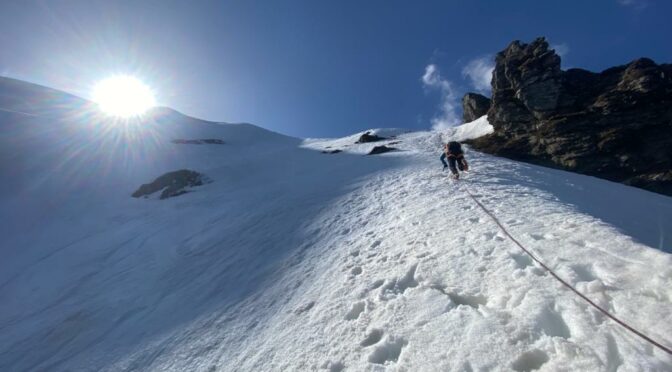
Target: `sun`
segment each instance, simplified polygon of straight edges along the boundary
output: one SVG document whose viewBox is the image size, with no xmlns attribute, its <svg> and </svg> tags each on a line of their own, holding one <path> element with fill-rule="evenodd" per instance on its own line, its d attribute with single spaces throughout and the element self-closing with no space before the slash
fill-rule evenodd
<svg viewBox="0 0 672 372">
<path fill-rule="evenodd" d="M 97 83 L 93 90 L 93 99 L 99 106 L 102 111 L 109 115 L 118 117 L 127 118 L 135 116 L 140 116 L 155 105 L 154 95 L 151 89 L 141 81 L 133 76 L 123 75 L 117 75 L 105 79 Z"/>
</svg>

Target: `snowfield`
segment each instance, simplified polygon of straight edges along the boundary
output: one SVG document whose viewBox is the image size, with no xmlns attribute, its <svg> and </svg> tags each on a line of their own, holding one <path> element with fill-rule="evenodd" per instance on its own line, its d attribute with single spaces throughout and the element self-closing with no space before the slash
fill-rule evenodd
<svg viewBox="0 0 672 372">
<path fill-rule="evenodd" d="M 2 256 L 0 263 L 0 371 L 300 371 L 309 370 L 348 371 L 672 371 L 672 357 L 605 317 L 564 287 L 509 240 L 490 217 L 469 197 L 467 191 L 497 216 L 511 234 L 572 285 L 601 306 L 664 345 L 672 347 L 672 198 L 594 178 L 521 163 L 466 150 L 472 171 L 459 181 L 449 180 L 438 159 L 442 141 L 487 133 L 491 128 L 484 118 L 445 133 L 374 130 L 375 134 L 395 137 L 378 143 L 354 144 L 359 135 L 338 139 L 296 140 L 252 126 L 208 123 L 166 111 L 142 127 L 113 127 L 107 122 L 20 112 L 0 112 L 3 182 L 0 204 Z M 207 175 L 213 182 L 168 200 L 130 198 L 132 191 L 167 171 L 189 168 Z M 174 144 L 171 139 L 220 138 L 225 145 Z M 363 155 L 374 146 L 393 142 L 398 151 L 372 156 Z M 336 154 L 321 154 L 321 150 L 344 150 Z"/>
</svg>

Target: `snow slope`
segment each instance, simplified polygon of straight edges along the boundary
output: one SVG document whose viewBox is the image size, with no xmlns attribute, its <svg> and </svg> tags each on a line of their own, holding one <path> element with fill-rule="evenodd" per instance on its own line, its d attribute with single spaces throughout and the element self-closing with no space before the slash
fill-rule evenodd
<svg viewBox="0 0 672 372">
<path fill-rule="evenodd" d="M 487 121 L 445 133 L 379 130 L 377 134 L 389 136 L 400 151 L 374 156 L 363 156 L 374 144 L 353 145 L 353 138 L 300 140 L 278 135 L 253 126 L 206 123 L 164 109 L 140 126 L 126 127 L 59 113 L 29 115 L 6 111 L 0 116 L 3 184 L 0 199 L 2 261 L 0 261 L 0 370 L 112 370 L 202 371 L 367 370 L 414 371 L 475 370 L 672 370 L 672 358 L 604 317 L 559 284 L 513 245 L 468 196 L 467 189 L 505 224 L 509 231 L 563 277 L 598 303 L 667 346 L 672 345 L 672 265 L 670 237 L 672 230 L 672 198 L 598 179 L 521 163 L 468 151 L 472 172 L 455 184 L 440 171 L 440 143 L 460 133 L 487 131 Z M 182 168 L 198 170 L 214 181 L 189 193 L 169 200 L 131 199 L 130 192 L 164 172 Z M 175 139 L 222 138 L 226 145 L 178 145 L 169 141 Z M 345 150 L 338 154 L 321 154 L 327 148 Z"/>
<path fill-rule="evenodd" d="M 492 133 L 494 129 L 487 119 L 487 115 L 485 115 L 471 122 L 446 130 L 443 134 L 444 136 L 456 141 L 461 141 L 480 137 Z"/>
</svg>

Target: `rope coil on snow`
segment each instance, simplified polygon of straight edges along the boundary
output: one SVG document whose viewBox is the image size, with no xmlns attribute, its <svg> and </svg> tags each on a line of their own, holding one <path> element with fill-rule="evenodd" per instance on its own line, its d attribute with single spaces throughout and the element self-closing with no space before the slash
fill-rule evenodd
<svg viewBox="0 0 672 372">
<path fill-rule="evenodd" d="M 556 279 L 566 287 L 587 302 L 596 309 L 617 323 L 636 335 L 660 349 L 672 355 L 672 349 L 662 345 L 610 313 L 605 309 L 601 307 L 580 292 L 570 284 L 561 278 L 551 269 L 526 248 L 517 240 L 511 235 L 495 215 L 490 211 L 464 186 L 464 189 L 472 200 L 496 223 L 505 235 L 542 267 L 546 270 Z"/>
</svg>

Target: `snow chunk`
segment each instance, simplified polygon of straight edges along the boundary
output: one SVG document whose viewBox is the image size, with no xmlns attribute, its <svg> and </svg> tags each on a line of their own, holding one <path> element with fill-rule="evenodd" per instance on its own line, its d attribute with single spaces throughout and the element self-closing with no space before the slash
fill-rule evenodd
<svg viewBox="0 0 672 372">
<path fill-rule="evenodd" d="M 494 132 L 493 126 L 488 122 L 487 115 L 485 115 L 471 122 L 463 124 L 459 126 L 451 128 L 441 132 L 445 142 L 451 141 L 462 141 L 470 139 L 474 139 Z"/>
</svg>

